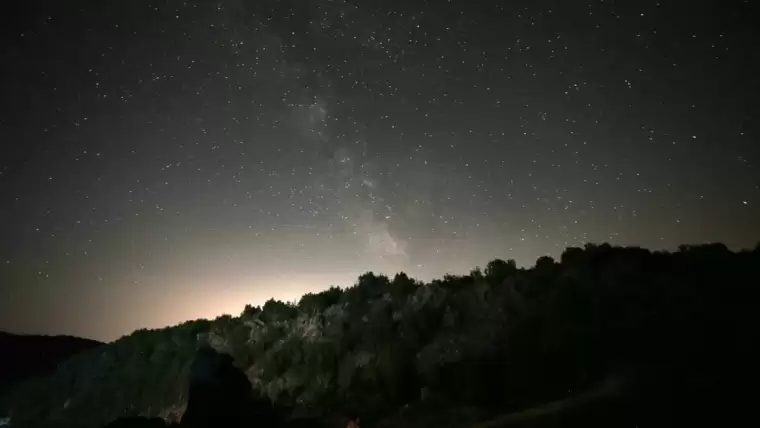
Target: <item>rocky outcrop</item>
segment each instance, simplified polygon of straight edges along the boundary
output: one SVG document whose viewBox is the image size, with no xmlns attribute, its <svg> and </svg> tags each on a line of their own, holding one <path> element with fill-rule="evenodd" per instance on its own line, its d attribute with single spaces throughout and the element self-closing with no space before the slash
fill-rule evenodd
<svg viewBox="0 0 760 428">
<path fill-rule="evenodd" d="M 282 425 L 270 401 L 255 396 L 250 383 L 244 373 L 234 366 L 230 355 L 220 353 L 210 346 L 203 346 L 197 352 L 190 369 L 189 399 L 178 426 L 184 428 L 200 428 L 223 427 L 228 428 L 257 426 L 258 427 L 273 427 Z M 108 428 L 162 428 L 168 426 L 163 418 L 120 418 L 107 425 Z"/>
</svg>

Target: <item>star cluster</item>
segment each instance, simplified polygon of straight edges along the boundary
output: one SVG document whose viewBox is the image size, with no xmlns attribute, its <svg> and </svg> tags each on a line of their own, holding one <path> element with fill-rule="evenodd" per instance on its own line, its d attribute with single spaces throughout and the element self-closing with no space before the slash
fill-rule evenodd
<svg viewBox="0 0 760 428">
<path fill-rule="evenodd" d="M 247 303 L 260 303 L 270 297 L 288 300 L 335 285 L 346 286 L 367 270 L 389 274 L 402 271 L 422 279 L 464 272 L 497 256 L 530 266 L 537 257 L 590 241 L 668 249 L 684 243 L 721 241 L 733 248 L 752 247 L 760 238 L 760 185 L 756 96 L 760 71 L 751 1 L 539 1 L 411 0 L 209 1 L 165 0 L 109 2 L 78 1 L 21 3 L 5 17 L 0 128 L 0 321 L 4 329 L 113 338 L 132 330 L 239 311 Z"/>
</svg>

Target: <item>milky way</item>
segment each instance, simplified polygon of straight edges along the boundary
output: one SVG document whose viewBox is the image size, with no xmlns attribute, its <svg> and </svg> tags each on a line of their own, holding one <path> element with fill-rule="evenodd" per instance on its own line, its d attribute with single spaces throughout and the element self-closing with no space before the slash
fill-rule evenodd
<svg viewBox="0 0 760 428">
<path fill-rule="evenodd" d="M 350 286 L 362 272 L 402 272 L 426 280 L 448 273 L 462 273 L 497 256 L 530 266 L 541 255 L 558 256 L 565 247 L 592 241 L 670 250 L 680 244 L 721 241 L 733 248 L 753 247 L 760 238 L 760 181 L 757 118 L 760 68 L 751 2 L 621 1 L 253 1 L 134 1 L 27 2 L 9 7 L 3 21 L 0 139 L 0 328 L 14 331 L 74 334 L 109 340 L 140 327 L 159 327 L 195 318 L 239 313 L 246 303 L 259 304 L 271 297 L 288 300 L 335 285 Z"/>
</svg>

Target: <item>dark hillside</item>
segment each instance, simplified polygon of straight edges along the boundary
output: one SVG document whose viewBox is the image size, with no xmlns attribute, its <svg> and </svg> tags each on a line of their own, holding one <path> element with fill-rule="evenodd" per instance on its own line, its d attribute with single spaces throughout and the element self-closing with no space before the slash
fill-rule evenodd
<svg viewBox="0 0 760 428">
<path fill-rule="evenodd" d="M 93 340 L 67 336 L 21 335 L 0 332 L 0 362 L 0 391 L 3 391 L 20 381 L 39 376 L 46 376 L 54 373 L 57 365 L 62 361 L 80 352 L 104 344 Z"/>
<path fill-rule="evenodd" d="M 140 331 L 65 361 L 53 376 L 24 383 L 8 398 L 6 409 L 17 427 L 99 427 L 119 417 L 156 417 L 176 421 L 187 407 L 190 363 L 198 348 L 206 344 L 231 356 L 257 393 L 274 401 L 287 417 L 325 417 L 351 409 L 361 416 L 362 427 L 460 427 L 478 424 L 491 428 L 515 426 L 682 426 L 710 422 L 726 427 L 749 416 L 757 356 L 760 250 L 733 252 L 721 245 L 684 246 L 672 253 L 602 245 L 568 248 L 557 261 L 544 256 L 532 268 L 519 268 L 511 261 L 495 260 L 462 276 L 447 275 L 429 283 L 417 282 L 401 273 L 392 278 L 368 273 L 361 276 L 353 287 L 305 295 L 297 305 L 271 300 L 261 307 L 247 306 L 240 316 L 193 321 L 165 329 Z"/>
</svg>

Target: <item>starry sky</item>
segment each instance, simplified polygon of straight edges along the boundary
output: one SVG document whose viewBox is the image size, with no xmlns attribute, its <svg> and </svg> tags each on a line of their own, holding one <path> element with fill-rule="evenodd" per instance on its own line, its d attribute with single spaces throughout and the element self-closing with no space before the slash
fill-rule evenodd
<svg viewBox="0 0 760 428">
<path fill-rule="evenodd" d="M 466 0 L 47 1 L 31 0 L 3 5 L 0 100 L 0 329 L 18 332 L 77 335 L 110 341 L 135 329 L 161 327 L 196 318 L 240 313 L 246 303 L 260 304 L 270 297 L 288 300 L 335 285 L 348 287 L 366 270 L 392 275 L 400 270 L 423 280 L 466 271 L 499 256 L 529 267 L 540 255 L 558 256 L 565 247 L 590 241 L 670 250 L 681 244 L 721 241 L 733 249 L 752 247 L 760 240 L 760 154 L 758 138 L 760 54 L 751 16 L 758 11 L 752 1 Z"/>
</svg>

